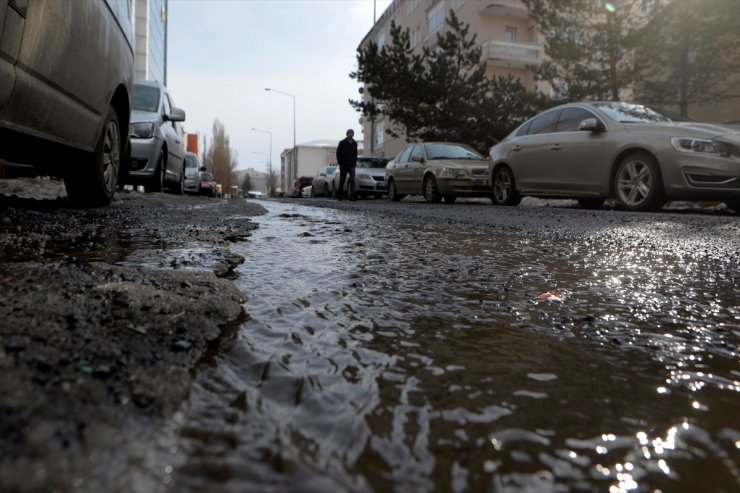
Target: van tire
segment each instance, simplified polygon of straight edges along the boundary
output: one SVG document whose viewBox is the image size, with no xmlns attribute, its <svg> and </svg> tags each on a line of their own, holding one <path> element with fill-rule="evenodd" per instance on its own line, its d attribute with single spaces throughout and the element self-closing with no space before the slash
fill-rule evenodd
<svg viewBox="0 0 740 493">
<path fill-rule="evenodd" d="M 123 154 L 120 127 L 118 117 L 113 108 L 109 107 L 97 144 L 93 152 L 82 156 L 80 163 L 66 173 L 64 178 L 65 186 L 70 202 L 77 207 L 96 207 L 109 205 L 113 199 L 118 183 L 118 175 Z"/>
</svg>

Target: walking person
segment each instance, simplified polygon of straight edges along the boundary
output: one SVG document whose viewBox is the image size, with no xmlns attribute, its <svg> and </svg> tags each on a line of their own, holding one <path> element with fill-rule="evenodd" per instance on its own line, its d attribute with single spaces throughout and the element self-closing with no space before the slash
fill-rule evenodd
<svg viewBox="0 0 740 493">
<path fill-rule="evenodd" d="M 339 142 L 336 152 L 336 156 L 340 171 L 340 175 L 339 186 L 336 192 L 338 200 L 342 200 L 343 196 L 345 179 L 348 178 L 349 198 L 351 201 L 355 201 L 355 170 L 358 152 L 358 143 L 353 139 L 354 135 L 354 131 L 350 128 L 346 133 L 346 138 Z"/>
</svg>

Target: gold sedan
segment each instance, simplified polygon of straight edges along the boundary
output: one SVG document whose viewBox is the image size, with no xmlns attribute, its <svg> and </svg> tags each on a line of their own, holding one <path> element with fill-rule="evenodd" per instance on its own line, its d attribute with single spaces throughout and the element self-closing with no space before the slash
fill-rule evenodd
<svg viewBox="0 0 740 493">
<path fill-rule="evenodd" d="M 386 178 L 389 199 L 395 202 L 407 195 L 423 195 L 428 202 L 453 202 L 459 197 L 491 197 L 488 175 L 489 163 L 487 159 L 471 148 L 462 144 L 441 142 L 411 144 L 403 149 L 386 167 Z"/>
</svg>

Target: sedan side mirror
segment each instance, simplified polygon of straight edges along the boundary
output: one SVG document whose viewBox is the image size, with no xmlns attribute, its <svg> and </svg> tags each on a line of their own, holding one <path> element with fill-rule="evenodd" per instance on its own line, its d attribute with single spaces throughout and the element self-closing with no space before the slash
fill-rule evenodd
<svg viewBox="0 0 740 493">
<path fill-rule="evenodd" d="M 580 122 L 579 127 L 578 127 L 580 131 L 587 131 L 591 132 L 596 133 L 602 132 L 606 130 L 604 124 L 595 118 L 589 118 Z"/>
</svg>

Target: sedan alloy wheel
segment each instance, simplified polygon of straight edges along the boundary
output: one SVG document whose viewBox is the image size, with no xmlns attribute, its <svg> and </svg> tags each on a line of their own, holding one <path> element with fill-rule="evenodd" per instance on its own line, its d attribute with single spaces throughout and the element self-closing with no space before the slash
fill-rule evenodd
<svg viewBox="0 0 740 493">
<path fill-rule="evenodd" d="M 428 202 L 437 203 L 441 202 L 442 198 L 441 194 L 439 193 L 436 181 L 433 176 L 429 175 L 424 179 L 424 185 L 423 189 L 425 198 Z"/>
<path fill-rule="evenodd" d="M 616 199 L 622 207 L 628 210 L 652 210 L 660 208 L 664 202 L 660 171 L 654 158 L 648 154 L 640 152 L 628 156 L 621 161 L 617 169 L 614 182 Z"/>
<path fill-rule="evenodd" d="M 501 166 L 494 170 L 493 177 L 493 187 L 491 200 L 495 205 L 510 206 L 517 206 L 521 200 L 521 195 L 516 191 L 514 178 L 511 169 L 507 166 Z"/>
</svg>

